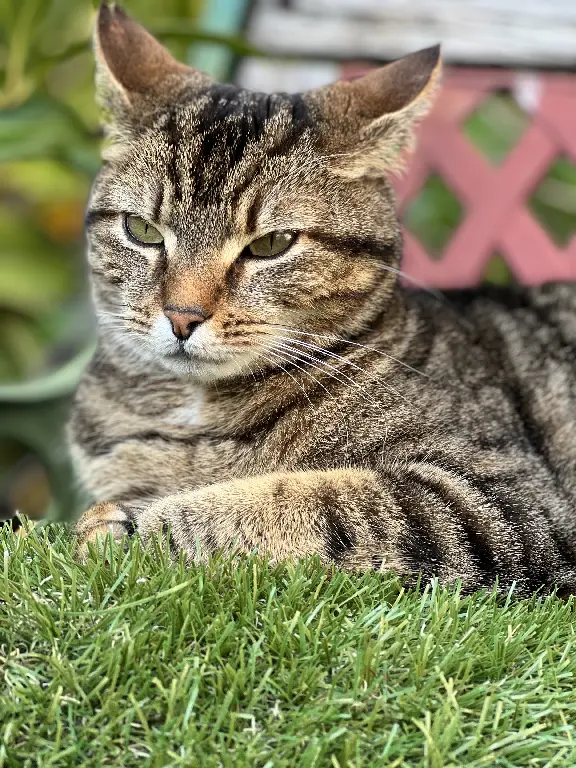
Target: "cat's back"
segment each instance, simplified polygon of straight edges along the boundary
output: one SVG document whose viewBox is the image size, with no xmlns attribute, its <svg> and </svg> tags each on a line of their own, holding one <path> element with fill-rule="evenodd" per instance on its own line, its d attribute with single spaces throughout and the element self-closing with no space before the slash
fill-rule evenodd
<svg viewBox="0 0 576 768">
<path fill-rule="evenodd" d="M 530 346 L 545 343 L 549 345 L 549 352 L 576 346 L 576 283 L 550 283 L 539 287 L 511 286 L 507 287 L 485 286 L 473 290 L 451 291 L 446 294 L 447 305 L 470 324 L 479 334 L 492 332 L 501 334 L 504 342 L 506 336 L 511 335 L 519 340 L 528 341 Z"/>
<path fill-rule="evenodd" d="M 576 382 L 576 283 L 551 283 L 536 288 L 520 287 L 501 288 L 487 287 L 472 291 L 454 292 L 446 296 L 453 311 L 468 324 L 470 333 L 478 349 L 483 351 L 491 373 L 500 383 L 503 395 L 517 411 L 534 451 L 545 458 L 554 476 L 572 495 L 576 496 Z"/>
</svg>

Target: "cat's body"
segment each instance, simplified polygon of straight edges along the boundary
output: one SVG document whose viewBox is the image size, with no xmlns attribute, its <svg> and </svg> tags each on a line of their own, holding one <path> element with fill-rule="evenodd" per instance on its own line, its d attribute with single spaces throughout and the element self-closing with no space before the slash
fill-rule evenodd
<svg viewBox="0 0 576 768">
<path fill-rule="evenodd" d="M 570 592 L 576 585 L 576 414 L 576 286 L 554 286 L 510 292 L 488 291 L 449 295 L 445 304 L 429 294 L 403 290 L 395 280 L 401 241 L 389 185 L 376 177 L 373 164 L 386 156 L 369 132 L 377 121 L 362 102 L 357 120 L 368 119 L 362 152 L 337 151 L 313 127 L 337 108 L 334 94 L 271 99 L 231 89 L 207 90 L 201 82 L 201 109 L 189 109 L 190 94 L 179 111 L 141 107 L 146 129 L 131 136 L 125 106 L 120 131 L 130 150 L 120 149 L 95 185 L 89 218 L 95 298 L 102 320 L 99 350 L 80 386 L 71 423 L 72 449 L 82 483 L 98 503 L 82 517 L 77 530 L 84 540 L 109 527 L 115 535 L 136 528 L 144 537 L 170 526 L 172 545 L 196 558 L 218 549 L 261 550 L 276 559 L 311 554 L 350 568 L 389 568 L 409 577 L 438 575 L 445 582 L 461 577 L 466 589 L 516 583 L 521 592 L 557 585 Z M 141 215 L 163 229 L 162 254 L 142 241 L 138 257 L 123 239 L 115 210 Z M 300 238 L 275 261 L 234 256 L 267 231 L 298 230 Z M 385 131 L 400 145 L 407 131 L 386 116 Z M 132 23 L 107 11 L 100 31 Z M 393 117 L 414 108 L 414 92 L 406 104 L 392 95 Z M 169 342 L 165 320 L 185 334 Z M 341 100 L 347 117 L 354 102 L 348 90 Z M 317 161 L 333 157 L 343 165 L 335 169 Z M 264 209 L 273 225 L 257 225 Z M 152 166 L 163 181 L 155 193 Z M 202 335 L 210 322 L 219 338 Z M 416 96 L 431 78 L 428 66 Z M 344 150 L 350 127 L 341 132 Z"/>
</svg>

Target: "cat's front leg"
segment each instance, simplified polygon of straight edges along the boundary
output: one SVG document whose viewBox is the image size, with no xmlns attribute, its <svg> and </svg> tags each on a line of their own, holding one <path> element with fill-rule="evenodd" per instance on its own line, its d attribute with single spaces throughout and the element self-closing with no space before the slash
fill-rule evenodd
<svg viewBox="0 0 576 768">
<path fill-rule="evenodd" d="M 383 498 L 385 493 L 375 474 L 369 471 L 354 469 L 273 473 L 209 485 L 193 491 L 171 495 L 151 504 L 137 516 L 137 529 L 144 540 L 162 531 L 170 531 L 172 551 L 184 550 L 191 560 L 198 560 L 217 550 L 250 552 L 255 549 L 276 561 L 316 554 L 325 562 L 335 562 L 348 567 L 370 568 L 382 562 L 382 532 L 377 520 L 387 500 Z M 387 567 L 394 568 L 396 563 L 387 560 Z M 395 526 L 393 514 L 389 520 L 391 527 Z"/>
</svg>

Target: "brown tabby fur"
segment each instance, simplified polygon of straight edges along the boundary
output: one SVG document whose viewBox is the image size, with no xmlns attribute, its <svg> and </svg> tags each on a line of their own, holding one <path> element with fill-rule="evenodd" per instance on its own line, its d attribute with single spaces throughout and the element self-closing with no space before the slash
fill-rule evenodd
<svg viewBox="0 0 576 768">
<path fill-rule="evenodd" d="M 575 587 L 576 501 L 576 289 L 568 285 L 526 290 L 454 293 L 445 304 L 425 293 L 406 291 L 397 281 L 402 239 L 386 171 L 398 165 L 416 120 L 425 113 L 440 68 L 437 48 L 411 55 L 352 83 L 340 83 L 302 95 L 264 95 L 218 84 L 178 63 L 139 26 L 117 9 L 101 8 L 96 37 L 99 93 L 107 116 L 108 142 L 105 164 L 94 185 L 87 220 L 93 293 L 100 326 L 98 350 L 79 388 L 70 427 L 71 447 L 81 481 L 97 503 L 83 515 L 76 528 L 82 547 L 101 532 L 150 534 L 169 529 L 172 547 L 197 560 L 218 549 L 263 552 L 275 560 L 312 554 L 348 569 L 393 569 L 411 580 L 436 575 L 445 583 L 461 577 L 465 589 L 516 584 L 520 594 L 557 585 L 568 593 Z M 252 258 L 245 249 L 253 239 L 282 229 L 300 233 L 288 252 L 271 258 Z M 123 227 L 123 213 L 140 215 L 162 231 L 166 246 L 142 247 L 130 240 Z M 169 305 L 207 317 L 185 344 L 176 341 L 163 311 Z"/>
</svg>

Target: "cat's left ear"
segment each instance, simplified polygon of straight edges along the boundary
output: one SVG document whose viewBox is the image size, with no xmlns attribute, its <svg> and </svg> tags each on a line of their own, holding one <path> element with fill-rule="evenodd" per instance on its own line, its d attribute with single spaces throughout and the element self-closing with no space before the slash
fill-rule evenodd
<svg viewBox="0 0 576 768">
<path fill-rule="evenodd" d="M 441 72 L 440 46 L 435 46 L 406 56 L 353 81 L 341 81 L 310 92 L 306 96 L 317 109 L 322 147 L 334 171 L 340 175 L 350 178 L 365 176 L 382 176 L 385 172 L 400 168 L 405 150 L 411 148 L 415 125 L 429 111 Z"/>
<path fill-rule="evenodd" d="M 94 46 L 96 61 L 96 83 L 97 97 L 104 111 L 105 122 L 120 127 L 137 123 L 148 113 L 174 102 L 185 88 L 199 88 L 208 86 L 212 81 L 207 75 L 178 61 L 149 33 L 140 25 L 124 13 L 120 7 L 103 2 L 99 10 L 94 35 Z"/>
</svg>

